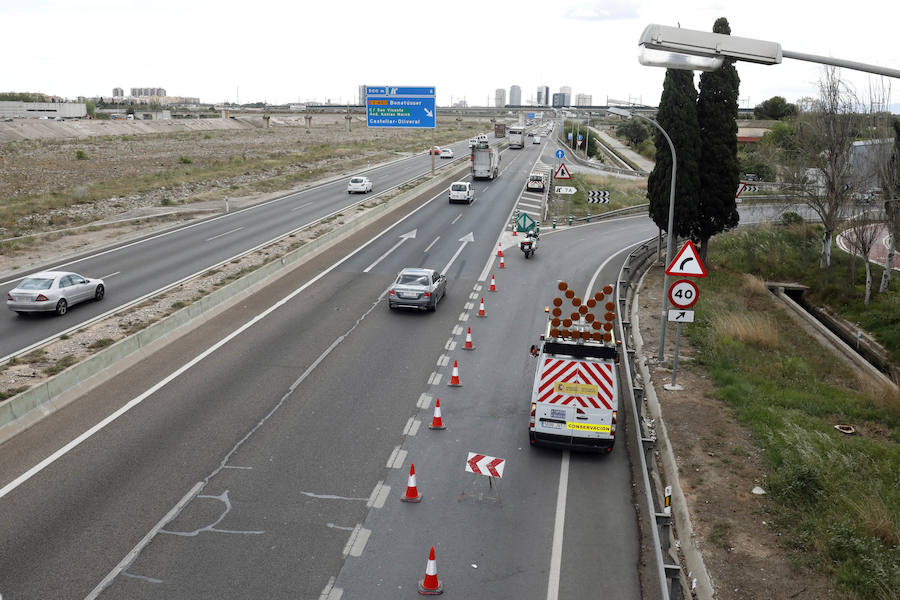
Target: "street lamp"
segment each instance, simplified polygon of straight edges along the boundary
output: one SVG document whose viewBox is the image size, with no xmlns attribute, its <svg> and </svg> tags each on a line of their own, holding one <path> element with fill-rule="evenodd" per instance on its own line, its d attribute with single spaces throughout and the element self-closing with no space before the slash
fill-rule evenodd
<svg viewBox="0 0 900 600">
<path fill-rule="evenodd" d="M 713 67 L 701 60 L 719 59 L 721 64 L 724 58 L 767 65 L 780 64 L 783 57 L 846 68 L 900 79 L 900 70 L 851 61 L 784 50 L 779 43 L 709 32 L 652 24 L 646 27 L 639 40 L 642 51 L 639 61 L 646 66 L 659 66 L 692 70 L 713 70 L 719 67 Z"/>
<path fill-rule="evenodd" d="M 674 146 L 668 134 L 656 121 L 639 114 L 619 108 L 610 107 L 605 110 L 609 113 L 627 118 L 637 117 L 646 120 L 660 131 L 668 143 L 672 157 L 672 172 L 671 177 L 667 237 L 666 268 L 671 263 L 674 250 L 674 238 L 673 233 L 677 160 Z M 658 352 L 658 361 L 662 362 L 664 355 L 664 348 L 667 318 L 668 286 L 668 274 L 664 274 L 664 279 L 662 299 L 661 325 Z"/>
</svg>

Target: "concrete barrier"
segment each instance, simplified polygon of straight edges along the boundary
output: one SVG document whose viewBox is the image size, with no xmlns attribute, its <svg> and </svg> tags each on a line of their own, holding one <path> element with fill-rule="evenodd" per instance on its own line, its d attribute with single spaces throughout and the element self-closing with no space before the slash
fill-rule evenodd
<svg viewBox="0 0 900 600">
<path fill-rule="evenodd" d="M 164 318 L 133 335 L 119 341 L 39 384 L 0 403 L 0 443 L 55 411 L 139 360 L 145 355 L 156 351 L 228 308 L 234 303 L 262 288 L 381 217 L 392 213 L 422 196 L 433 194 L 469 170 L 468 160 L 461 164 L 414 188 L 401 193 L 384 203 L 350 216 L 347 222 L 282 256 L 277 257 L 251 272 Z"/>
</svg>

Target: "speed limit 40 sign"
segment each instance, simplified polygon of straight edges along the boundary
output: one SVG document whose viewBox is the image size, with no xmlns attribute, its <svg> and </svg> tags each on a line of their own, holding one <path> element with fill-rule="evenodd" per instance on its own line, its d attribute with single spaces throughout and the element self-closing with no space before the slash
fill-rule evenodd
<svg viewBox="0 0 900 600">
<path fill-rule="evenodd" d="M 697 302 L 699 295 L 699 290 L 697 286 L 693 281 L 686 279 L 681 279 L 672 283 L 668 292 L 668 298 L 671 304 L 676 307 L 682 309 L 686 309 L 691 307 Z"/>
</svg>

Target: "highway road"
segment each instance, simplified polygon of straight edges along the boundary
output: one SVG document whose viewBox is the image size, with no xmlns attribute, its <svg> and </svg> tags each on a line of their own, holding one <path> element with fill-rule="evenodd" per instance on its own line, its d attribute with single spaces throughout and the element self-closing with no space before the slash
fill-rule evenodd
<svg viewBox="0 0 900 600">
<path fill-rule="evenodd" d="M 55 269 L 75 271 L 87 277 L 100 277 L 106 281 L 106 298 L 100 303 L 88 302 L 75 306 L 63 317 L 47 314 L 20 316 L 8 310 L 0 311 L 0 357 L 8 356 L 39 341 L 59 336 L 63 331 L 76 328 L 83 322 L 188 277 L 201 272 L 287 232 L 293 231 L 363 200 L 363 194 L 348 195 L 346 187 L 350 176 L 242 210 L 205 220 L 201 222 L 58 264 L 47 265 L 46 270 Z M 431 158 L 425 153 L 364 172 L 374 183 L 374 193 L 378 193 L 431 171 Z M 435 159 L 435 167 L 442 168 L 467 160 L 468 142 L 459 142 L 450 145 L 456 156 L 455 160 Z M 27 273 L 0 277 L 0 289 L 4 297 Z"/>
<path fill-rule="evenodd" d="M 0 447 L 0 594 L 4 598 L 414 598 L 430 546 L 436 546 L 438 575 L 448 596 L 551 599 L 603 594 L 604 598 L 639 598 L 639 541 L 623 422 L 615 451 L 607 457 L 529 448 L 526 424 L 535 365 L 527 350 L 536 341 L 558 278 L 580 291 L 613 282 L 627 247 L 656 233 L 647 217 L 633 217 L 545 233 L 536 257 L 527 261 L 515 247 L 506 248 L 505 269 L 496 268 L 496 248 L 529 171 L 543 148 L 549 164 L 552 145 L 504 152 L 499 180 L 475 183 L 477 203 L 451 206 L 442 192 L 403 219 L 383 219 L 134 366 Z M 388 310 L 383 295 L 400 267 L 426 266 L 447 272 L 449 292 L 434 314 Z M 463 471 L 470 450 L 507 459 L 503 478 L 497 482 Z M 410 464 L 415 464 L 421 504 L 402 503 Z M 447 430 L 429 430 L 435 399 L 440 398 Z M 462 387 L 447 386 L 453 361 L 458 361 Z M 461 350 L 468 326 L 477 349 Z M 487 318 L 474 317 L 481 297 L 485 299 Z M 486 291 L 491 272 L 499 291 Z"/>
</svg>

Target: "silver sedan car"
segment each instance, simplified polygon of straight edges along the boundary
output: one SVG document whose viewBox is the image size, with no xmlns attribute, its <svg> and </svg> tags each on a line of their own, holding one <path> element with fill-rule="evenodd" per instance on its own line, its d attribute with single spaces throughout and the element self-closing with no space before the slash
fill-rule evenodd
<svg viewBox="0 0 900 600">
<path fill-rule="evenodd" d="M 32 312 L 54 312 L 58 315 L 64 315 L 70 306 L 88 300 L 102 300 L 105 294 L 105 287 L 103 279 L 88 279 L 74 272 L 48 271 L 29 275 L 7 294 L 7 307 L 20 314 Z"/>
<path fill-rule="evenodd" d="M 438 303 L 446 293 L 447 280 L 445 276 L 438 273 L 431 269 L 417 268 L 405 268 L 399 274 L 395 282 L 388 290 L 388 305 L 390 309 L 401 308 L 414 308 L 435 311 Z"/>
</svg>

